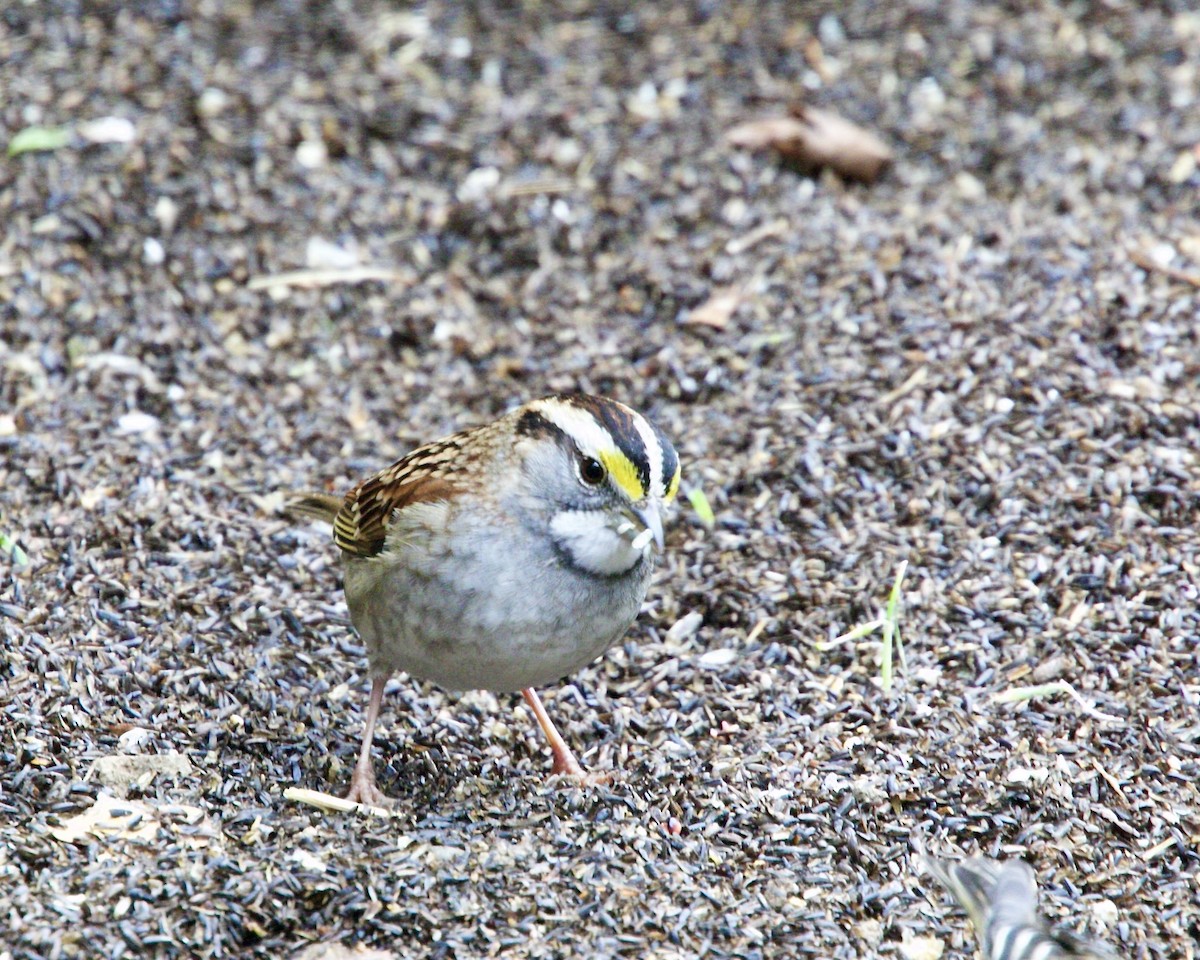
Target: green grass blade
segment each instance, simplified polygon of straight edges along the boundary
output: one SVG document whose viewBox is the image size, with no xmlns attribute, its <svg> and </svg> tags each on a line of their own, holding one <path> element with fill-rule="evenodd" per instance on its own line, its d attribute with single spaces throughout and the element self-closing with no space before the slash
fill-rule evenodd
<svg viewBox="0 0 1200 960">
<path fill-rule="evenodd" d="M 857 640 L 868 635 L 881 627 L 883 622 L 880 618 L 855 627 L 829 641 L 819 641 L 814 644 L 818 649 L 824 651 L 832 649 L 845 643 Z"/>
<path fill-rule="evenodd" d="M 893 681 L 893 649 L 898 653 L 902 670 L 907 670 L 903 649 L 899 639 L 898 620 L 902 582 L 906 572 L 908 560 L 901 562 L 893 583 L 882 620 L 882 640 L 880 656 L 880 680 L 884 692 L 890 692 Z"/>
<path fill-rule="evenodd" d="M 693 509 L 706 529 L 712 530 L 715 525 L 715 515 L 707 498 L 702 489 L 696 487 L 688 490 L 686 496 Z"/>
<path fill-rule="evenodd" d="M 900 565 L 896 574 L 885 612 L 884 619 L 891 624 L 891 638 L 894 643 L 895 651 L 900 664 L 901 671 L 907 674 L 907 664 L 899 626 L 899 615 L 902 583 L 907 571 L 908 561 L 904 560 Z"/>
<path fill-rule="evenodd" d="M 9 158 L 28 152 L 40 152 L 57 150 L 68 144 L 70 140 L 70 133 L 66 128 L 30 126 L 20 131 L 12 137 L 8 144 L 7 151 Z"/>
<path fill-rule="evenodd" d="M 0 531 L 0 554 L 5 554 L 9 556 L 13 564 L 18 567 L 26 566 L 29 562 L 28 557 L 24 550 L 11 538 L 6 534 Z"/>
<path fill-rule="evenodd" d="M 1066 681 L 1061 680 L 1036 686 L 1012 687 L 998 693 L 993 698 L 996 703 L 1010 703 L 1021 702 L 1061 694 L 1073 695 L 1073 689 Z"/>
</svg>

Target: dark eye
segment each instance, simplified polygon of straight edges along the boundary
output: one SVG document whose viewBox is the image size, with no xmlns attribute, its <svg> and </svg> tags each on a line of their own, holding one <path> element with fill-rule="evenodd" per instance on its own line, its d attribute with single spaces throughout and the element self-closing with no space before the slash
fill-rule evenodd
<svg viewBox="0 0 1200 960">
<path fill-rule="evenodd" d="M 589 457 L 585 457 L 580 459 L 579 468 L 580 476 L 585 483 L 594 486 L 598 485 L 604 481 L 606 473 L 603 465 L 598 461 Z"/>
</svg>

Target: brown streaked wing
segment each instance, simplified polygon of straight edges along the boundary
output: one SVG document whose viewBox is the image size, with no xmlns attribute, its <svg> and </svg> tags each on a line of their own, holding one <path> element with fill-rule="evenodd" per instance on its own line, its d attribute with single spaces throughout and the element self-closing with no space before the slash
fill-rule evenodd
<svg viewBox="0 0 1200 960">
<path fill-rule="evenodd" d="M 385 469 L 365 480 L 348 492 L 334 522 L 334 540 L 343 551 L 356 556 L 366 558 L 378 555 L 386 540 L 388 525 L 395 512 L 415 503 L 452 499 L 460 489 L 458 456 L 465 433 L 419 448 Z"/>
</svg>

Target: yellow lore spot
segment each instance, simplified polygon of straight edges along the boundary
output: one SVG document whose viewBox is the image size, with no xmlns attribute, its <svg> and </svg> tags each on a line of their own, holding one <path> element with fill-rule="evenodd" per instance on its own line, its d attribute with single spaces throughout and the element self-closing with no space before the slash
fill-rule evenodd
<svg viewBox="0 0 1200 960">
<path fill-rule="evenodd" d="M 600 459 L 617 485 L 624 491 L 631 501 L 639 501 L 647 496 L 637 470 L 631 460 L 622 451 L 614 450 L 600 451 Z"/>
<path fill-rule="evenodd" d="M 672 501 L 678 492 L 681 480 L 681 469 L 678 465 L 668 484 L 664 498 L 664 502 L 669 503 Z"/>
</svg>

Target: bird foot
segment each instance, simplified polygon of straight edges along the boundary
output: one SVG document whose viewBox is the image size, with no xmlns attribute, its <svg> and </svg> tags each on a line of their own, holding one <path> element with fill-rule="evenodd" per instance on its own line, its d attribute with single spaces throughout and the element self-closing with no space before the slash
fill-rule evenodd
<svg viewBox="0 0 1200 960">
<path fill-rule="evenodd" d="M 552 770 L 551 776 L 563 776 L 571 785 L 583 787 L 603 786 L 614 781 L 616 775 L 611 771 L 588 771 L 580 769 L 573 771 Z"/>
<path fill-rule="evenodd" d="M 364 767 L 357 767 L 352 775 L 349 790 L 345 796 L 347 800 L 365 805 L 386 808 L 391 806 L 393 801 L 380 791 L 376 784 L 373 770 L 370 766 Z"/>
<path fill-rule="evenodd" d="M 602 771 L 587 771 L 579 763 L 572 752 L 564 746 L 562 751 L 555 750 L 551 776 L 561 776 L 578 786 L 594 786 L 606 784 L 613 780 L 613 773 Z"/>
</svg>

